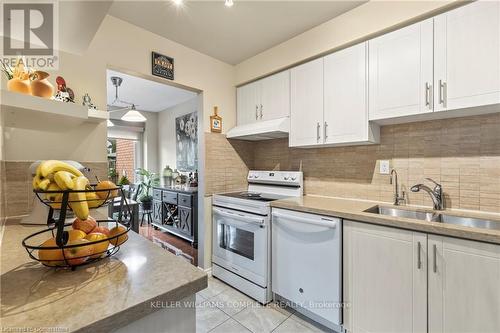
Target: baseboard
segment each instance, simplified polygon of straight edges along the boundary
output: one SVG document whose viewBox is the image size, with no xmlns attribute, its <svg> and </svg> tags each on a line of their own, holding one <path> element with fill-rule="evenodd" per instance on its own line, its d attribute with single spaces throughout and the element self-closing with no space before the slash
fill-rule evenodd
<svg viewBox="0 0 500 333">
<path fill-rule="evenodd" d="M 205 269 L 199 266 L 197 268 L 205 272 L 207 275 L 212 276 L 212 266 L 208 268 L 205 268 Z"/>
</svg>

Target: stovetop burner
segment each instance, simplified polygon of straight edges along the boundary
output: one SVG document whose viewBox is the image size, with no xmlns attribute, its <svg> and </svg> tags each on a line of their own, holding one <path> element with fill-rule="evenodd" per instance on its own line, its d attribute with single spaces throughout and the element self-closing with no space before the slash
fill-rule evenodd
<svg viewBox="0 0 500 333">
<path fill-rule="evenodd" d="M 268 202 L 284 198 L 284 196 L 270 194 L 255 192 L 244 191 L 242 192 L 237 192 L 220 194 L 223 196 L 226 196 L 244 199 L 260 201 Z"/>
</svg>

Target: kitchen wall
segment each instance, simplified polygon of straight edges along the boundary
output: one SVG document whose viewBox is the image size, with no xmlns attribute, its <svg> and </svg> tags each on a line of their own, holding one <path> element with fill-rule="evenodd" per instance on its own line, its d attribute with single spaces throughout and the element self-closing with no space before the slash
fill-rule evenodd
<svg viewBox="0 0 500 333">
<path fill-rule="evenodd" d="M 176 118 L 183 115 L 198 111 L 198 96 L 183 103 L 174 106 L 158 113 L 158 169 L 160 173 L 167 164 L 173 169 L 177 168 L 176 159 Z"/>
<path fill-rule="evenodd" d="M 309 149 L 289 148 L 287 139 L 264 141 L 253 144 L 254 163 L 249 163 L 246 167 L 267 170 L 300 170 L 304 171 L 306 194 L 365 199 L 393 202 L 393 187 L 389 182 L 389 175 L 379 175 L 379 160 L 391 160 L 391 167 L 396 169 L 399 175 L 399 181 L 406 193 L 410 204 L 432 206 L 432 202 L 426 193 L 413 193 L 408 190 L 412 185 L 422 182 L 426 176 L 442 183 L 446 198 L 446 206 L 451 208 L 468 209 L 500 213 L 500 113 L 490 115 L 385 126 L 381 128 L 381 145 Z M 245 154 L 252 154 L 246 146 Z"/>
<path fill-rule="evenodd" d="M 415 22 L 460 5 L 467 3 L 467 1 L 453 1 L 370 1 L 345 13 L 284 42 L 260 53 L 236 65 L 236 85 L 241 84 L 283 69 L 312 58 L 369 39 L 373 37 L 398 28 L 411 22 Z"/>
</svg>

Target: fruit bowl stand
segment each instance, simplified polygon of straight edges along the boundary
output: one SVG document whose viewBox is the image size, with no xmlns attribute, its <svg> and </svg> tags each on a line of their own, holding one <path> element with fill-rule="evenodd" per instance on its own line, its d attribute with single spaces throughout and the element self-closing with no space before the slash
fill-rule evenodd
<svg viewBox="0 0 500 333">
<path fill-rule="evenodd" d="M 87 190 L 58 190 L 54 191 L 42 190 L 34 190 L 35 194 L 41 202 L 49 207 L 49 211 L 47 219 L 47 228 L 29 235 L 22 240 L 22 245 L 27 251 L 30 258 L 40 262 L 44 265 L 49 267 L 70 268 L 73 270 L 80 266 L 89 264 L 98 261 L 115 254 L 119 251 L 120 247 L 126 240 L 127 234 L 134 222 L 134 216 L 128 203 L 125 197 L 125 193 L 120 185 L 114 188 L 96 189 L 97 184 L 92 184 Z M 72 209 L 71 205 L 80 204 L 85 201 L 90 208 L 98 208 L 113 204 L 113 199 L 119 191 L 121 195 L 119 210 L 117 219 L 110 219 L 96 220 L 97 226 L 107 226 L 111 225 L 116 226 L 122 225 L 125 227 L 122 232 L 103 239 L 89 241 L 82 244 L 68 244 L 69 238 L 69 233 L 65 228 L 70 227 L 72 223 L 66 223 L 67 211 Z M 67 252 L 79 248 L 90 247 L 94 248 L 95 245 L 104 243 L 109 242 L 108 247 L 102 251 L 94 252 L 90 255 L 76 256 L 69 256 Z M 60 251 L 61 258 L 52 260 L 40 259 L 40 251 Z M 56 240 L 54 246 L 42 246 L 39 241 L 42 236 L 52 237 Z M 95 192 L 98 198 L 81 200 L 75 200 L 78 194 Z M 123 219 L 126 214 L 130 218 L 126 223 Z M 59 211 L 58 217 L 55 217 L 55 211 Z"/>
</svg>

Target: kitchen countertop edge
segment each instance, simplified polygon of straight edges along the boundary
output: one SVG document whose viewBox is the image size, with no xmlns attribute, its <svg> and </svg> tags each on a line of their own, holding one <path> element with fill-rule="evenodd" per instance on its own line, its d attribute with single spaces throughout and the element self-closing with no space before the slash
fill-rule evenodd
<svg viewBox="0 0 500 333">
<path fill-rule="evenodd" d="M 393 206 L 389 203 L 383 202 L 359 200 L 343 198 L 325 197 L 307 195 L 299 198 L 288 198 L 271 202 L 271 207 L 323 215 L 367 223 L 427 233 L 495 244 L 500 245 L 500 231 L 486 229 L 466 227 L 452 224 L 444 224 L 440 222 L 432 222 L 422 221 L 410 218 L 394 217 L 364 212 L 364 210 L 376 205 Z M 488 214 L 482 212 L 474 213 L 452 210 L 447 210 L 447 213 L 468 217 L 483 217 Z M 410 206 L 402 206 L 404 207 L 425 210 L 426 208 Z M 350 206 L 345 209 L 339 208 L 341 205 Z M 500 222 L 500 215 L 493 218 Z M 329 206 L 334 208 L 327 208 L 325 205 Z M 490 214 L 487 218 L 491 218 Z"/>
</svg>

